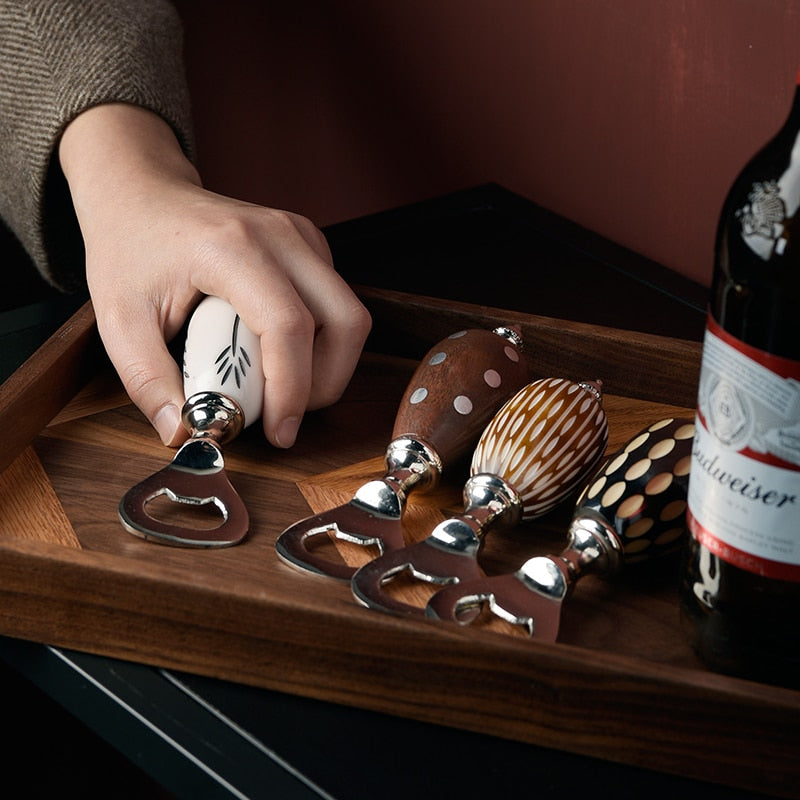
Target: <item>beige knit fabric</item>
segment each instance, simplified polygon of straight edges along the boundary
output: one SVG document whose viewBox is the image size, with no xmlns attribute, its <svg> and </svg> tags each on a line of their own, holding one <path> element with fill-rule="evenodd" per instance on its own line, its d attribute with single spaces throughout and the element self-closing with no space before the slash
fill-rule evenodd
<svg viewBox="0 0 800 800">
<path fill-rule="evenodd" d="M 176 10 L 164 0 L 0 0 L 0 215 L 7 226 L 14 232 L 45 277 L 64 290 L 76 289 L 84 285 L 83 246 L 66 184 L 54 154 L 58 139 L 65 126 L 82 110 L 104 102 L 117 101 L 134 103 L 162 115 L 174 129 L 186 153 L 192 154 L 190 111 L 182 57 L 182 28 Z"/>
</svg>

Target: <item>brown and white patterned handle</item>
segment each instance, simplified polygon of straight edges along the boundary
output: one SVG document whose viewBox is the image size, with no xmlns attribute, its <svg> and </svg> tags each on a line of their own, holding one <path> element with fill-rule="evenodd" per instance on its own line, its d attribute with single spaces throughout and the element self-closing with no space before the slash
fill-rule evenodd
<svg viewBox="0 0 800 800">
<path fill-rule="evenodd" d="M 508 401 L 487 426 L 474 452 L 471 467 L 471 475 L 486 474 L 497 476 L 516 490 L 522 505 L 521 520 L 530 520 L 545 514 L 582 486 L 581 482 L 589 476 L 604 453 L 608 435 L 607 419 L 602 404 L 601 384 L 598 380 L 578 383 L 562 378 L 543 378 L 527 385 Z"/>
</svg>

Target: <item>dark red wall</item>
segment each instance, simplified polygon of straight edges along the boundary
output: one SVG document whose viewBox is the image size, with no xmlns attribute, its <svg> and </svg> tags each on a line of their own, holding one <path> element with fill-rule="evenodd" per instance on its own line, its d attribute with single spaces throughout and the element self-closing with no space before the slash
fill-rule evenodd
<svg viewBox="0 0 800 800">
<path fill-rule="evenodd" d="M 788 110 L 800 61 L 800 3 L 787 0 L 296 0 L 287 2 L 178 0 L 186 25 L 188 71 L 193 93 L 201 169 L 208 187 L 253 201 L 300 211 L 323 225 L 488 181 L 495 181 L 699 281 L 709 281 L 715 220 L 728 185 L 744 161 L 780 126 Z"/>
</svg>

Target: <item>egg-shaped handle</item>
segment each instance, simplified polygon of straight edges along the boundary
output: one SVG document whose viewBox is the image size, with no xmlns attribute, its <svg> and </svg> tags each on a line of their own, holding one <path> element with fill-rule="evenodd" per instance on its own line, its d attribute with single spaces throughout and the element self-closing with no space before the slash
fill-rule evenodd
<svg viewBox="0 0 800 800">
<path fill-rule="evenodd" d="M 231 305 L 219 297 L 207 296 L 199 303 L 189 322 L 184 352 L 183 365 L 184 391 L 187 399 L 201 393 L 217 393 L 233 401 L 241 408 L 245 427 L 261 417 L 264 389 L 264 379 L 259 338 L 247 328 Z"/>
<path fill-rule="evenodd" d="M 516 393 L 496 414 L 484 431 L 473 454 L 471 475 L 486 473 L 499 476 L 516 490 L 522 502 L 522 520 L 530 520 L 542 516 L 579 489 L 597 465 L 605 450 L 608 434 L 608 425 L 602 402 L 600 381 L 576 382 L 563 378 L 544 378 L 528 384 Z"/>
<path fill-rule="evenodd" d="M 594 570 L 613 573 L 622 566 L 666 555 L 680 548 L 687 532 L 686 521 L 687 491 L 694 431 L 694 420 L 690 418 L 666 418 L 650 424 L 632 437 L 620 448 L 606 459 L 577 499 L 570 534 L 571 539 L 580 538 L 584 532 L 607 541 L 609 564 Z"/>
<path fill-rule="evenodd" d="M 509 328 L 498 328 L 493 331 L 486 329 L 468 329 L 452 334 L 429 350 L 412 376 L 397 411 L 392 438 L 408 437 L 423 442 L 436 452 L 445 466 L 470 453 L 484 428 L 504 402 L 529 381 L 529 369 L 521 351 L 522 342 L 520 336 Z"/>
</svg>

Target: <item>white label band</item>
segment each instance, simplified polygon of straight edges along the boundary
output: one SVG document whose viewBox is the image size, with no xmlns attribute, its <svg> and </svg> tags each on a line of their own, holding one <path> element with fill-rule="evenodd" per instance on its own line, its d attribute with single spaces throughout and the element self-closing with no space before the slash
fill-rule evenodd
<svg viewBox="0 0 800 800">
<path fill-rule="evenodd" d="M 800 581 L 800 372 L 800 363 L 763 354 L 763 358 L 751 358 L 759 353 L 744 345 L 740 347 L 709 318 L 701 370 L 698 409 L 688 494 L 689 527 L 696 539 L 724 560 L 754 573 L 785 580 Z"/>
</svg>

